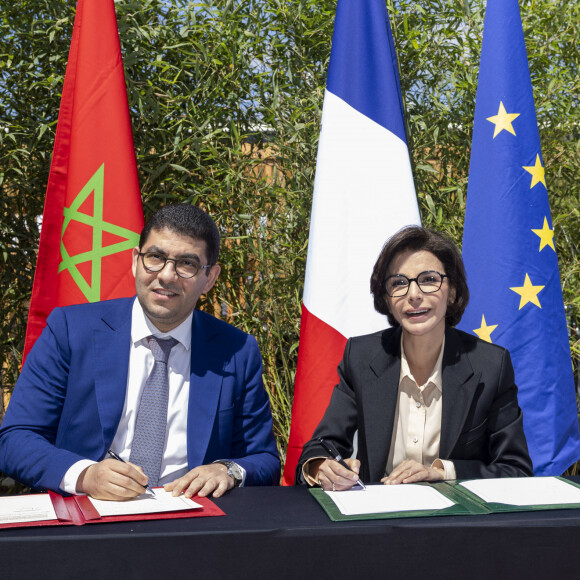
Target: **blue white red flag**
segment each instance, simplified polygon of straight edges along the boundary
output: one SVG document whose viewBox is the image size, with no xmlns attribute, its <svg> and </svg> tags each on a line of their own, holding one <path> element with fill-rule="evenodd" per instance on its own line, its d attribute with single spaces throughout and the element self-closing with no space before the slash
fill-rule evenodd
<svg viewBox="0 0 580 580">
<path fill-rule="evenodd" d="M 284 473 L 283 483 L 289 485 L 294 481 L 294 471 L 304 443 L 309 440 L 328 404 L 334 386 L 338 381 L 337 366 L 341 359 L 347 338 L 377 331 L 388 326 L 386 317 L 375 312 L 370 291 L 370 278 L 373 266 L 385 241 L 403 226 L 420 222 L 408 150 L 396 56 L 387 12 L 384 0 L 338 0 L 332 47 L 323 110 L 315 180 L 305 281 L 297 373 L 296 377 L 290 438 Z"/>
</svg>

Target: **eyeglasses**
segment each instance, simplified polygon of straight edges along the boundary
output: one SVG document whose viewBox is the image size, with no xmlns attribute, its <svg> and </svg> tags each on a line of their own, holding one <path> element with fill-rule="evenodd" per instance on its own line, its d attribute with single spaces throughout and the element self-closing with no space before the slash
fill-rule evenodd
<svg viewBox="0 0 580 580">
<path fill-rule="evenodd" d="M 168 262 L 173 262 L 176 273 L 183 278 L 193 278 L 201 270 L 211 268 L 213 265 L 200 265 L 197 261 L 187 258 L 170 259 L 163 255 L 155 252 L 140 252 L 139 255 L 142 259 L 143 266 L 147 272 L 160 272 Z"/>
<path fill-rule="evenodd" d="M 423 293 L 432 293 L 436 292 L 441 288 L 444 278 L 449 278 L 449 276 L 435 271 L 424 271 L 415 278 L 408 278 L 407 276 L 400 274 L 388 276 L 386 282 L 386 292 L 391 297 L 401 297 L 406 295 L 409 290 L 411 282 L 416 282 L 418 286 Z"/>
</svg>

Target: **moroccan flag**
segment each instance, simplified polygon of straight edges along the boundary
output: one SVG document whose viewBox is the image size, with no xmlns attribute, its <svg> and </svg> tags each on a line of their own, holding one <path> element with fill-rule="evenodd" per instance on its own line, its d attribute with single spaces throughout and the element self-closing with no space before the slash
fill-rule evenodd
<svg viewBox="0 0 580 580">
<path fill-rule="evenodd" d="M 114 0 L 78 0 L 75 20 L 65 78 L 46 196 L 37 262 L 28 321 L 24 359 L 44 327 L 46 319 L 54 307 L 134 295 L 134 283 L 131 271 L 131 249 L 138 244 L 139 234 L 143 226 L 143 215 L 114 4 Z"/>
<path fill-rule="evenodd" d="M 550 208 L 522 24 L 517 0 L 488 0 L 485 19 L 473 134 L 463 245 L 463 253 L 471 296 L 470 303 L 460 325 L 463 330 L 474 333 L 483 339 L 509 349 L 513 360 L 519 401 L 523 411 L 524 427 L 536 475 L 559 475 L 580 457 L 579 428 L 571 360 Z"/>
<path fill-rule="evenodd" d="M 386 240 L 403 226 L 420 222 L 408 151 L 396 56 L 384 0 L 338 0 L 331 54 L 323 110 L 315 180 L 301 324 L 299 351 L 290 437 L 282 484 L 291 485 L 303 444 L 309 440 L 328 405 L 334 385 L 338 382 L 337 366 L 342 357 L 347 338 L 380 330 L 388 326 L 386 317 L 375 312 L 370 291 L 370 278 L 374 264 Z"/>
</svg>

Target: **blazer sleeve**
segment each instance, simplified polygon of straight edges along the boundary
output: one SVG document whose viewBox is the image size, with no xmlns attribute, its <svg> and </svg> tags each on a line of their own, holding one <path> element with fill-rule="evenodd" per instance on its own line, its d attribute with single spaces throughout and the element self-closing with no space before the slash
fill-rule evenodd
<svg viewBox="0 0 580 580">
<path fill-rule="evenodd" d="M 258 345 L 254 337 L 248 335 L 246 347 L 243 354 L 243 361 L 238 362 L 238 380 L 242 387 L 240 391 L 241 395 L 235 402 L 235 412 L 233 425 L 231 449 L 232 453 L 231 459 L 243 467 L 246 471 L 245 485 L 249 486 L 262 485 L 278 485 L 280 477 L 280 461 L 276 443 L 273 433 L 273 423 L 268 394 L 264 387 L 262 377 L 262 360 Z"/>
<path fill-rule="evenodd" d="M 11 398 L 0 431 L 0 470 L 34 489 L 50 489 L 58 491 L 61 479 L 70 466 L 85 457 L 55 446 L 59 424 L 67 390 L 70 355 L 66 318 L 61 309 L 55 309 L 48 318 L 47 325 L 28 356 Z"/>
<path fill-rule="evenodd" d="M 489 402 L 483 394 L 472 404 L 473 414 L 479 414 L 481 419 L 471 424 L 461 434 L 449 459 L 454 462 L 457 479 L 533 476 L 533 468 L 523 427 L 523 416 L 517 400 L 517 388 L 515 384 L 514 371 L 509 352 L 502 348 L 499 363 L 485 365 L 486 387 L 491 396 Z"/>
</svg>

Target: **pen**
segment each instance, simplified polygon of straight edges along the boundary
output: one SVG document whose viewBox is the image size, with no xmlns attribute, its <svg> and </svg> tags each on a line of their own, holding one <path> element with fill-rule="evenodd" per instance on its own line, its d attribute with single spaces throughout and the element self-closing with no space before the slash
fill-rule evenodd
<svg viewBox="0 0 580 580">
<path fill-rule="evenodd" d="M 318 438 L 320 443 L 331 456 L 335 460 L 341 465 L 350 471 L 352 471 L 346 463 L 336 448 L 332 444 L 321 437 Z M 363 490 L 367 490 L 365 486 L 359 478 L 356 483 L 357 485 L 361 486 Z"/>
<path fill-rule="evenodd" d="M 113 451 L 110 448 L 107 453 L 114 459 L 119 461 L 123 463 L 127 463 L 122 458 Z M 151 487 L 147 484 L 145 487 L 147 491 L 151 492 L 155 498 L 157 498 L 156 497 L 155 493 Z"/>
</svg>

